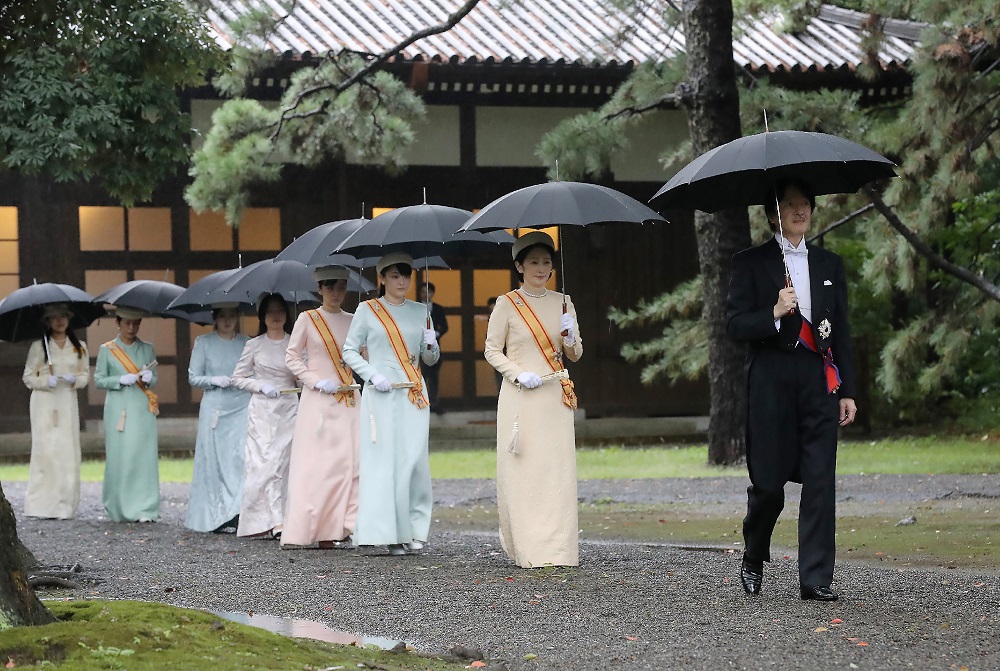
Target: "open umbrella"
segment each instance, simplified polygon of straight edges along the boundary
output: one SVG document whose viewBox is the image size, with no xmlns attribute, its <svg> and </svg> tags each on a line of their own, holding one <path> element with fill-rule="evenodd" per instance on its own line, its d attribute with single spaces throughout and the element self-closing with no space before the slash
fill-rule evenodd
<svg viewBox="0 0 1000 671">
<path fill-rule="evenodd" d="M 46 328 L 43 319 L 45 306 L 54 303 L 66 303 L 73 314 L 68 328 L 75 330 L 88 327 L 91 323 L 106 314 L 102 305 L 93 303 L 94 297 L 82 290 L 70 285 L 53 283 L 31 284 L 16 290 L 0 301 L 0 340 L 15 342 L 39 338 L 44 335 Z"/>
<path fill-rule="evenodd" d="M 795 178 L 806 183 L 814 195 L 855 192 L 862 186 L 872 181 L 895 176 L 894 163 L 872 150 L 843 138 L 823 133 L 790 130 L 761 133 L 740 138 L 715 148 L 698 157 L 679 171 L 651 198 L 662 208 L 689 208 L 711 213 L 724 209 L 760 205 L 774 196 L 769 191 L 777 181 L 786 178 Z"/>
<path fill-rule="evenodd" d="M 226 296 L 225 292 L 217 287 L 243 269 L 239 268 L 231 268 L 227 270 L 222 270 L 205 276 L 187 288 L 166 306 L 169 311 L 199 312 L 210 308 L 216 303 L 228 302 L 235 299 Z"/>
<path fill-rule="evenodd" d="M 182 287 L 169 282 L 154 280 L 133 280 L 114 286 L 95 298 L 96 303 L 128 307 L 145 312 L 154 317 L 172 317 L 203 324 L 211 323 L 211 314 L 205 310 L 195 311 L 176 310 L 168 307 L 186 290 Z"/>
<path fill-rule="evenodd" d="M 427 258 L 436 255 L 448 255 L 469 256 L 513 243 L 515 238 L 503 230 L 489 233 L 471 232 L 461 232 L 460 228 L 473 214 L 469 211 L 453 207 L 423 203 L 419 205 L 400 207 L 379 215 L 360 227 L 335 249 L 339 253 L 350 253 L 360 257 L 378 256 L 397 251 L 405 251 L 415 258 L 424 257 L 424 268 L 428 268 Z M 425 284 L 429 280 L 425 271 Z M 430 323 L 430 313 L 428 307 L 428 323 Z"/>
<path fill-rule="evenodd" d="M 219 285 L 216 291 L 220 291 L 227 297 L 222 300 L 235 301 L 243 303 L 255 303 L 261 294 L 270 293 L 280 293 L 293 303 L 316 302 L 315 292 L 317 284 L 311 268 L 297 261 L 280 261 L 268 259 L 250 265 L 236 272 Z M 347 283 L 350 291 L 368 292 L 374 290 L 374 285 L 352 269 Z"/>
<path fill-rule="evenodd" d="M 586 183 L 557 181 L 522 188 L 507 194 L 488 204 L 462 226 L 462 231 L 494 231 L 507 228 L 545 228 L 558 225 L 561 238 L 561 227 L 567 225 L 582 226 L 617 223 L 646 223 L 665 222 L 662 216 L 647 206 L 625 194 L 604 186 Z M 563 310 L 566 310 L 564 265 L 560 272 L 564 297 Z"/>
</svg>

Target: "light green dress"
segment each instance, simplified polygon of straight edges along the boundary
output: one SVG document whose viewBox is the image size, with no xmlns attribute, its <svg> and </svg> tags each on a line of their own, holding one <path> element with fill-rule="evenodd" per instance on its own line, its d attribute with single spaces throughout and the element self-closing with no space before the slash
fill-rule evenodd
<svg viewBox="0 0 1000 671">
<path fill-rule="evenodd" d="M 104 421 L 106 457 L 103 491 L 104 506 L 111 520 L 120 521 L 158 520 L 159 515 L 158 444 L 156 417 L 149 411 L 147 395 L 136 385 L 122 386 L 119 379 L 127 371 L 104 343 L 98 353 L 94 377 L 96 387 L 107 391 L 104 407 Z M 138 339 L 131 345 L 126 346 L 118 337 L 114 341 L 140 369 L 156 360 L 152 345 Z M 157 367 L 152 365 L 153 378 L 148 386 L 155 388 L 157 381 Z"/>
</svg>

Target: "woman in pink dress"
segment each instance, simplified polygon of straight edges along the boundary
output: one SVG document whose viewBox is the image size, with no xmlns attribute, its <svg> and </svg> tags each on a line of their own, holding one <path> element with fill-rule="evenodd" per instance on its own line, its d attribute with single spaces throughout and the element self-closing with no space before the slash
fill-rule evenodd
<svg viewBox="0 0 1000 671">
<path fill-rule="evenodd" d="M 318 543 L 320 548 L 348 547 L 355 527 L 358 505 L 358 460 L 359 408 L 355 390 L 339 390 L 354 383 L 352 372 L 343 361 L 341 352 L 353 315 L 342 310 L 341 305 L 346 295 L 348 270 L 328 265 L 315 271 L 322 307 L 300 314 L 294 326 L 286 353 L 286 365 L 298 378 L 303 386 L 291 450 L 289 486 L 282 545 L 303 546 Z"/>
</svg>

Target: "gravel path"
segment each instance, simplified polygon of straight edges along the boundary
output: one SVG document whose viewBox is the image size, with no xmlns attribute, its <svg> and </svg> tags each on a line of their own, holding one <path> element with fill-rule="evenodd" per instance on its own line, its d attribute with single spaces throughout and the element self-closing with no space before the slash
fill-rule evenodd
<svg viewBox="0 0 1000 671">
<path fill-rule="evenodd" d="M 162 521 L 157 524 L 113 524 L 101 518 L 100 483 L 84 483 L 80 517 L 72 521 L 18 520 L 22 538 L 44 564 L 82 563 L 86 576 L 98 581 L 82 590 L 86 596 L 151 600 L 212 610 L 247 611 L 321 621 L 339 630 L 405 640 L 428 652 L 459 644 L 478 648 L 513 669 L 920 669 L 1000 669 L 1000 579 L 996 573 L 881 567 L 839 562 L 835 586 L 843 597 L 833 605 L 799 600 L 794 556 L 769 565 L 763 596 L 746 598 L 736 577 L 740 555 L 731 551 L 691 551 L 665 545 L 582 540 L 579 569 L 519 570 L 504 557 L 495 534 L 463 533 L 432 526 L 432 543 L 419 555 L 394 559 L 368 550 L 282 550 L 276 543 L 189 532 L 182 524 L 188 485 L 162 484 Z M 944 497 L 1000 497 L 998 479 L 975 476 L 847 476 L 839 479 L 841 501 L 920 501 Z M 592 501 L 734 503 L 745 501 L 743 478 L 580 482 L 581 499 Z M 494 500 L 492 480 L 435 481 L 436 505 L 470 505 Z M 25 483 L 5 483 L 4 490 L 19 513 Z"/>
</svg>

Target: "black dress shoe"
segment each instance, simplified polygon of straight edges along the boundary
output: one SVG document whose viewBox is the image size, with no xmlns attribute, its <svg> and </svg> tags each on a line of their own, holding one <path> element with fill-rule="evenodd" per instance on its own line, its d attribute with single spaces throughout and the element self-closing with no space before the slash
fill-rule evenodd
<svg viewBox="0 0 1000 671">
<path fill-rule="evenodd" d="M 826 586 L 819 586 L 809 587 L 801 586 L 801 598 L 804 600 L 831 601 L 835 601 L 839 599 L 838 595 Z"/>
<path fill-rule="evenodd" d="M 763 566 L 762 562 L 754 562 L 744 559 L 741 564 L 740 577 L 743 587 L 747 594 L 752 595 L 759 595 L 762 589 L 763 575 Z"/>
</svg>

